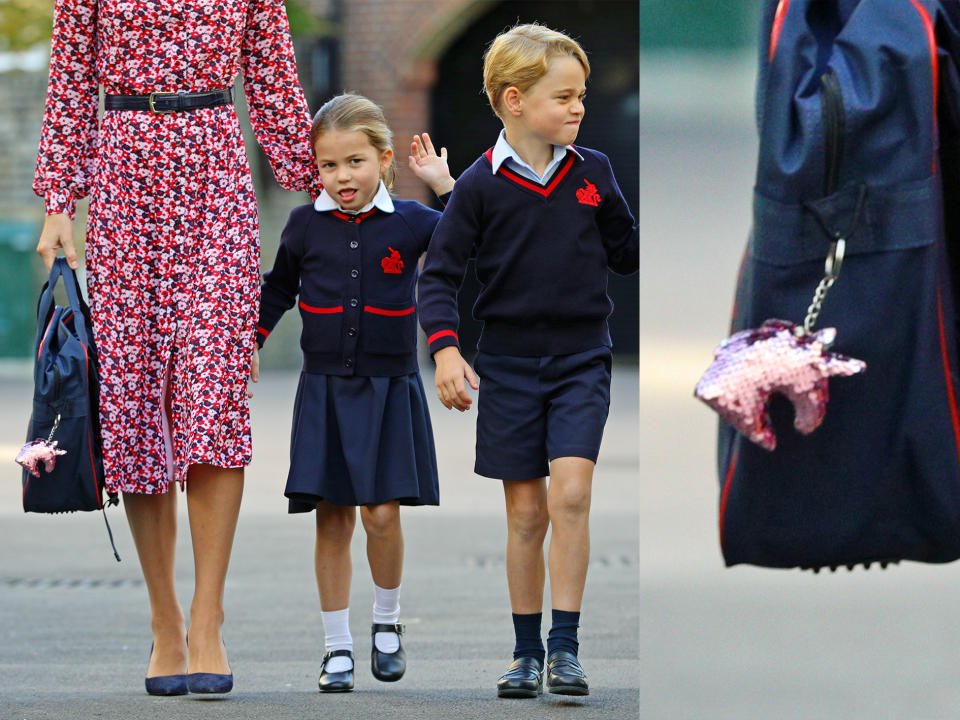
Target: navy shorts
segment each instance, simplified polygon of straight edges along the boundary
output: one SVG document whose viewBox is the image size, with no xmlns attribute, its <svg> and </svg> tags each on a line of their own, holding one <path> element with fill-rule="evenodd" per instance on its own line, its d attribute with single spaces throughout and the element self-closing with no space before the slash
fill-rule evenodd
<svg viewBox="0 0 960 720">
<path fill-rule="evenodd" d="M 480 475 L 505 480 L 525 480 L 548 476 L 550 460 L 561 457 L 582 457 L 596 462 L 609 407 L 611 368 L 611 350 L 604 346 L 583 352 L 556 356 L 522 357 L 477 353 L 474 366 L 480 380 L 478 407 L 475 472 Z"/>
</svg>

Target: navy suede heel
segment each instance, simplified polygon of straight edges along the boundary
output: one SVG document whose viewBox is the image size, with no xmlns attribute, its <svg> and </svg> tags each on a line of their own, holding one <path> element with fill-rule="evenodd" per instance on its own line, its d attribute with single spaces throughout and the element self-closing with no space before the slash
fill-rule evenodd
<svg viewBox="0 0 960 720">
<path fill-rule="evenodd" d="M 233 687 L 233 674 L 199 673 L 191 673 L 186 676 L 186 686 L 191 693 L 211 694 L 222 693 L 227 693 L 231 691 Z"/>
<path fill-rule="evenodd" d="M 233 674 L 203 673 L 190 673 L 186 675 L 186 683 L 190 693 L 209 694 L 220 694 L 229 693 L 233 687 Z"/>
<path fill-rule="evenodd" d="M 155 696 L 171 696 L 184 695 L 188 693 L 187 675 L 182 674 L 150 677 L 145 677 L 145 687 L 147 694 Z M 150 655 L 152 656 L 153 649 L 153 645 L 151 645 Z"/>
</svg>

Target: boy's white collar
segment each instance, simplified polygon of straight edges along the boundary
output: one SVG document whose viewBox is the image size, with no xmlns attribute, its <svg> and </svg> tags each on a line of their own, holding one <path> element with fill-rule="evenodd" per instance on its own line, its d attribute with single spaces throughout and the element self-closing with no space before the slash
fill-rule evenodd
<svg viewBox="0 0 960 720">
<path fill-rule="evenodd" d="M 504 161 L 509 158 L 525 167 L 530 167 L 519 155 L 512 147 L 506 139 L 506 132 L 503 128 L 493 149 L 491 159 L 492 167 L 492 171 L 495 175 Z M 564 157 L 568 149 L 573 151 L 579 159 L 583 160 L 582 155 L 571 145 L 564 146 L 553 145 L 553 158 L 551 165 Z"/>
<path fill-rule="evenodd" d="M 385 213 L 393 213 L 395 209 L 393 202 L 388 190 L 382 180 L 381 180 L 377 191 L 372 200 L 359 210 L 345 210 L 341 208 L 334 198 L 324 189 L 317 198 L 314 203 L 314 209 L 319 212 L 337 210 L 350 214 L 357 214 L 366 212 L 375 207 Z"/>
</svg>

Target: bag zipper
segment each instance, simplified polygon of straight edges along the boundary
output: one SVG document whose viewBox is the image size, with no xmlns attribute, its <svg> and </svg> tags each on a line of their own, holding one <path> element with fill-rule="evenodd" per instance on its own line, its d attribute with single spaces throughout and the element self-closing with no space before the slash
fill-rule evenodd
<svg viewBox="0 0 960 720">
<path fill-rule="evenodd" d="M 821 78 L 821 110 L 825 139 L 825 156 L 824 195 L 829 196 L 835 191 L 838 183 L 840 163 L 843 153 L 843 138 L 845 126 L 845 119 L 843 101 L 838 80 L 833 70 L 829 68 Z"/>
</svg>

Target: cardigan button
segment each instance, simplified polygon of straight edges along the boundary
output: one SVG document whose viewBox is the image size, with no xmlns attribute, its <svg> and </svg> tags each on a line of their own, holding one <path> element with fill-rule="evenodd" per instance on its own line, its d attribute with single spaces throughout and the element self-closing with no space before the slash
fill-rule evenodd
<svg viewBox="0 0 960 720">
<path fill-rule="evenodd" d="M 352 249 L 356 249 L 359 245 L 358 241 L 354 240 L 351 240 L 349 244 L 350 248 Z"/>
<path fill-rule="evenodd" d="M 344 364 L 347 368 L 352 367 L 354 361 L 350 358 L 348 358 L 344 360 Z"/>
<path fill-rule="evenodd" d="M 350 327 L 347 332 L 348 337 L 355 337 L 357 333 L 357 329 L 353 327 Z"/>
<path fill-rule="evenodd" d="M 352 298 L 349 303 L 351 307 L 357 307 L 360 301 L 356 298 Z"/>
<path fill-rule="evenodd" d="M 352 269 L 350 273 L 351 277 L 355 279 L 359 277 L 359 270 L 357 269 Z"/>
</svg>

